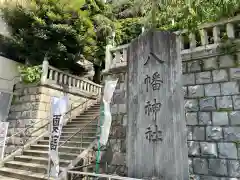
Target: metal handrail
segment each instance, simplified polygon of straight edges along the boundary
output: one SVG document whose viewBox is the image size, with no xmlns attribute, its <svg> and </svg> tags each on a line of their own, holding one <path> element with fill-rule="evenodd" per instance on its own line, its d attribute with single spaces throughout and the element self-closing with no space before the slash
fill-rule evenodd
<svg viewBox="0 0 240 180">
<path fill-rule="evenodd" d="M 31 131 L 31 135 L 36 132 L 42 129 L 50 124 L 51 120 L 51 116 L 48 117 L 43 119 L 42 119 L 29 126 L 23 130 L 16 133 L 6 138 L 6 140 L 4 140 L 0 141 L 0 145 L 1 144 L 8 141 L 10 139 L 16 136 L 21 134 L 21 133 L 25 132 L 30 128 L 34 127 L 37 124 L 41 122 L 43 121 L 41 120 L 48 120 L 48 122 L 43 125 L 32 132 Z M 72 108 L 69 110 L 65 113 L 64 112 L 63 118 L 67 117 L 65 116 L 67 115 L 74 110 L 88 102 L 89 98 L 88 100 L 86 100 L 82 103 L 73 108 Z M 76 101 L 72 103 L 71 106 L 72 107 L 72 106 Z M 68 120 L 69 120 L 72 118 L 70 117 Z"/>
<path fill-rule="evenodd" d="M 118 180 L 143 180 L 141 179 L 126 177 L 124 177 L 115 175 L 99 174 L 84 172 L 72 171 L 68 171 L 68 174 L 73 174 L 82 175 L 87 177 L 91 176 L 89 177 L 103 178 L 107 178 L 109 180 L 113 179 Z"/>
<path fill-rule="evenodd" d="M 78 134 L 83 130 L 89 125 L 93 122 L 98 118 L 99 118 L 100 115 L 97 115 L 96 117 L 86 124 L 81 128 L 75 132 L 75 133 L 62 143 L 59 147 L 61 147 L 65 144 L 76 135 Z M 81 142 L 82 144 L 82 141 Z"/>
</svg>

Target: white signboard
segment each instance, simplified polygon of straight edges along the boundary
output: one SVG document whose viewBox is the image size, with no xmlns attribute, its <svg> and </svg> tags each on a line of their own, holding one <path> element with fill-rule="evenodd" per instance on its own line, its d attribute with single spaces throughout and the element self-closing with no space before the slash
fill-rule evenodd
<svg viewBox="0 0 240 180">
<path fill-rule="evenodd" d="M 67 109 L 67 104 L 68 100 L 67 97 L 59 98 L 53 97 L 52 102 L 52 115 L 53 115 L 52 119 L 50 136 L 49 151 L 49 156 L 50 160 L 49 164 L 50 170 L 50 174 L 49 174 L 51 177 L 58 178 L 59 172 L 60 172 L 59 167 L 59 162 L 58 149 L 60 137 L 62 129 L 63 121 L 63 115 L 66 113 Z M 52 161 L 53 165 L 53 167 L 50 167 Z"/>
<path fill-rule="evenodd" d="M 8 130 L 9 122 L 0 122 L 0 147 L 1 159 L 2 161 L 4 157 L 5 147 L 6 139 Z"/>
</svg>

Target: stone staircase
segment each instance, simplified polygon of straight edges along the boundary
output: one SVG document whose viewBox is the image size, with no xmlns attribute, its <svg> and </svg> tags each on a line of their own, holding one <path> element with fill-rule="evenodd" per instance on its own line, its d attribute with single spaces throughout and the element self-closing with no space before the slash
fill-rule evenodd
<svg viewBox="0 0 240 180">
<path fill-rule="evenodd" d="M 82 152 L 96 139 L 96 135 L 98 126 L 98 122 L 93 122 L 89 124 L 88 123 L 95 119 L 99 114 L 99 110 L 100 104 L 98 103 L 89 108 L 83 113 L 81 115 L 74 118 L 63 127 L 63 129 L 60 140 L 60 145 L 65 142 L 65 144 L 59 148 L 60 165 L 60 169 L 66 168 L 67 166 L 71 164 L 71 161 L 76 159 L 80 154 Z M 30 148 L 23 150 L 22 154 L 13 158 L 13 160 L 4 163 L 3 167 L 0 168 L 0 179 L 3 180 L 47 180 L 48 155 L 49 145 L 49 138 L 50 137 L 46 136 L 41 139 L 30 145 Z M 83 128 L 84 126 L 84 131 L 80 133 L 75 135 L 76 132 Z M 73 137 L 69 139 L 72 135 Z M 69 140 L 66 142 L 64 141 Z"/>
</svg>

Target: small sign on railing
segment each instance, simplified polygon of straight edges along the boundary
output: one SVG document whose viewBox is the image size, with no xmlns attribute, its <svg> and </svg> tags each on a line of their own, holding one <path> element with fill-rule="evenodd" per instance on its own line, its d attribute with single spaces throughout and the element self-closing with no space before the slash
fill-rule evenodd
<svg viewBox="0 0 240 180">
<path fill-rule="evenodd" d="M 5 146 L 7 134 L 8 130 L 9 122 L 0 122 L 0 143 L 1 141 L 0 146 L 1 160 L 5 159 L 4 158 Z"/>
</svg>

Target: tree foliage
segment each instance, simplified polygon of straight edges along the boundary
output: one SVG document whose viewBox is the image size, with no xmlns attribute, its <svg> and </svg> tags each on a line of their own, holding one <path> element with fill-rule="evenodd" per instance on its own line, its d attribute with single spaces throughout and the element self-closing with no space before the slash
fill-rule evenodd
<svg viewBox="0 0 240 180">
<path fill-rule="evenodd" d="M 143 26 L 146 28 L 157 27 L 157 29 L 174 31 L 183 29 L 187 29 L 193 32 L 202 23 L 215 21 L 224 18 L 234 16 L 240 12 L 240 0 L 149 0 L 112 0 L 108 3 L 104 3 L 100 0 L 26 0 L 25 4 L 15 3 L 11 3 L 1 7 L 3 16 L 10 28 L 12 36 L 8 41 L 18 57 L 28 61 L 32 64 L 40 64 L 46 55 L 48 56 L 51 64 L 59 68 L 75 68 L 74 62 L 82 56 L 88 60 L 92 61 L 96 66 L 102 66 L 104 61 L 105 51 L 105 47 L 110 38 L 113 31 L 116 33 L 115 41 L 117 45 L 128 43 L 140 34 Z"/>
<path fill-rule="evenodd" d="M 119 18 L 121 23 L 127 25 L 126 29 L 122 31 L 118 31 L 124 34 L 127 32 L 137 28 L 139 33 L 140 31 L 139 24 L 130 23 L 128 18 L 134 18 L 143 25 L 146 29 L 153 27 L 153 7 L 155 7 L 156 25 L 157 28 L 163 30 L 175 31 L 178 30 L 186 29 L 190 31 L 195 31 L 199 25 L 207 22 L 211 22 L 216 21 L 222 18 L 226 18 L 234 16 L 240 13 L 240 0 L 175 0 L 116 0 L 112 1 L 113 5 L 113 12 L 117 12 L 116 13 L 117 18 Z M 131 39 L 135 38 L 136 34 L 132 33 L 132 37 L 128 37 Z M 126 40 L 119 40 L 116 42 L 126 42 Z M 125 35 L 120 35 L 121 38 Z"/>
<path fill-rule="evenodd" d="M 8 3 L 1 7 L 4 19 L 10 27 L 12 36 L 9 41 L 18 56 L 26 60 L 32 64 L 40 64 L 46 55 L 48 57 L 51 64 L 59 68 L 75 68 L 75 61 L 80 60 L 81 56 L 83 56 L 88 60 L 101 64 L 102 59 L 98 59 L 98 54 L 104 53 L 102 47 L 106 45 L 106 40 L 104 37 L 108 36 L 113 26 L 111 21 L 107 16 L 107 7 L 99 0 L 51 0 L 26 0 L 28 3 Z"/>
</svg>

